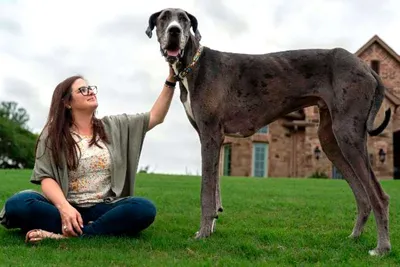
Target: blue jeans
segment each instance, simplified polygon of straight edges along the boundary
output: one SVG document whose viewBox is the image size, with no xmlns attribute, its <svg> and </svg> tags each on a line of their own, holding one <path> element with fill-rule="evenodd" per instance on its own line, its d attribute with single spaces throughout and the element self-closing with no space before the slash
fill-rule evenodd
<svg viewBox="0 0 400 267">
<path fill-rule="evenodd" d="M 110 235 L 131 235 L 136 234 L 150 226 L 155 219 L 156 213 L 156 209 L 153 203 L 146 199 L 138 197 L 130 197 L 114 203 L 100 203 L 88 208 L 75 207 L 81 215 L 84 223 L 83 236 Z M 16 194 L 7 200 L 5 204 L 5 209 L 7 217 L 15 228 L 21 228 L 21 230 L 26 232 L 33 229 L 40 229 L 61 234 L 61 217 L 59 212 L 55 206 L 40 194 L 33 192 L 22 192 Z M 93 222 L 88 224 L 91 220 Z"/>
</svg>

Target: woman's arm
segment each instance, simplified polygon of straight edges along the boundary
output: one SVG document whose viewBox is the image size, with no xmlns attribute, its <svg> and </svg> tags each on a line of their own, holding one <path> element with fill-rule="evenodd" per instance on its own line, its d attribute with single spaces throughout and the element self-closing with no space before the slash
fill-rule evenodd
<svg viewBox="0 0 400 267">
<path fill-rule="evenodd" d="M 62 222 L 62 231 L 65 236 L 77 236 L 78 234 L 82 234 L 83 222 L 82 218 L 79 212 L 73 207 L 70 204 L 65 197 L 59 185 L 54 179 L 50 178 L 44 178 L 41 183 L 42 192 L 56 207 L 60 213 Z M 63 228 L 65 224 L 66 228 Z"/>
<path fill-rule="evenodd" d="M 164 84 L 162 91 L 153 106 L 150 112 L 150 116 L 148 130 L 150 130 L 157 125 L 163 122 L 169 109 L 172 99 L 174 92 L 174 86 L 169 86 L 171 85 Z M 170 66 L 170 70 L 169 75 L 166 81 L 167 84 L 167 82 L 172 84 L 176 84 L 176 79 L 174 77 L 174 73 L 171 67 Z"/>
<path fill-rule="evenodd" d="M 44 195 L 59 209 L 66 206 L 67 205 L 69 205 L 69 203 L 66 199 L 60 187 L 54 179 L 50 178 L 44 178 L 41 183 L 41 187 Z"/>
</svg>

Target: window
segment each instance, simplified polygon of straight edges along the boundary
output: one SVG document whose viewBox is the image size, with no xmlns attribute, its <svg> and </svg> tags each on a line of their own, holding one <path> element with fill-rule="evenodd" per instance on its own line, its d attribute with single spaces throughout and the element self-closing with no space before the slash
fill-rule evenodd
<svg viewBox="0 0 400 267">
<path fill-rule="evenodd" d="M 225 144 L 224 147 L 224 157 L 223 164 L 224 162 L 223 171 L 223 175 L 226 176 L 230 176 L 231 174 L 231 144 Z"/>
<path fill-rule="evenodd" d="M 379 76 L 380 72 L 380 62 L 377 60 L 372 60 L 371 63 L 371 67 Z"/>
<path fill-rule="evenodd" d="M 258 133 L 268 133 L 268 126 L 268 125 L 261 128 L 256 132 Z"/>
<path fill-rule="evenodd" d="M 253 146 L 253 176 L 258 177 L 267 177 L 268 170 L 267 168 L 268 164 L 267 159 L 268 161 L 268 144 L 266 143 L 254 143 Z"/>
</svg>

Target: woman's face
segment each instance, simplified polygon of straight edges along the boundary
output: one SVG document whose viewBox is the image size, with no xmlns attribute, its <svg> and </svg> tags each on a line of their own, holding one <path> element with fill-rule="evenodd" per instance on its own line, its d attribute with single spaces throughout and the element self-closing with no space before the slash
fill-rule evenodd
<svg viewBox="0 0 400 267">
<path fill-rule="evenodd" d="M 86 81 L 80 78 L 79 78 L 72 84 L 71 91 L 71 101 L 69 105 L 70 105 L 72 110 L 75 111 L 88 111 L 92 112 L 97 108 L 98 104 L 96 95 L 97 93 L 97 87 L 95 86 L 89 86 L 86 82 Z"/>
</svg>

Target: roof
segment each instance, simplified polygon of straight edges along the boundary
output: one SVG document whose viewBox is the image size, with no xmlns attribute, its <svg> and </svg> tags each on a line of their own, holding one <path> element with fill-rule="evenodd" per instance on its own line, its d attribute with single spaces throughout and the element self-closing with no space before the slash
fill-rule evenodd
<svg viewBox="0 0 400 267">
<path fill-rule="evenodd" d="M 374 35 L 371 39 L 355 52 L 355 56 L 359 56 L 369 48 L 372 44 L 377 43 L 381 46 L 395 59 L 400 63 L 400 56 L 387 44 L 377 35 Z"/>
<path fill-rule="evenodd" d="M 393 103 L 396 107 L 400 106 L 400 98 L 395 95 L 389 90 L 385 90 L 385 97 Z"/>
</svg>

